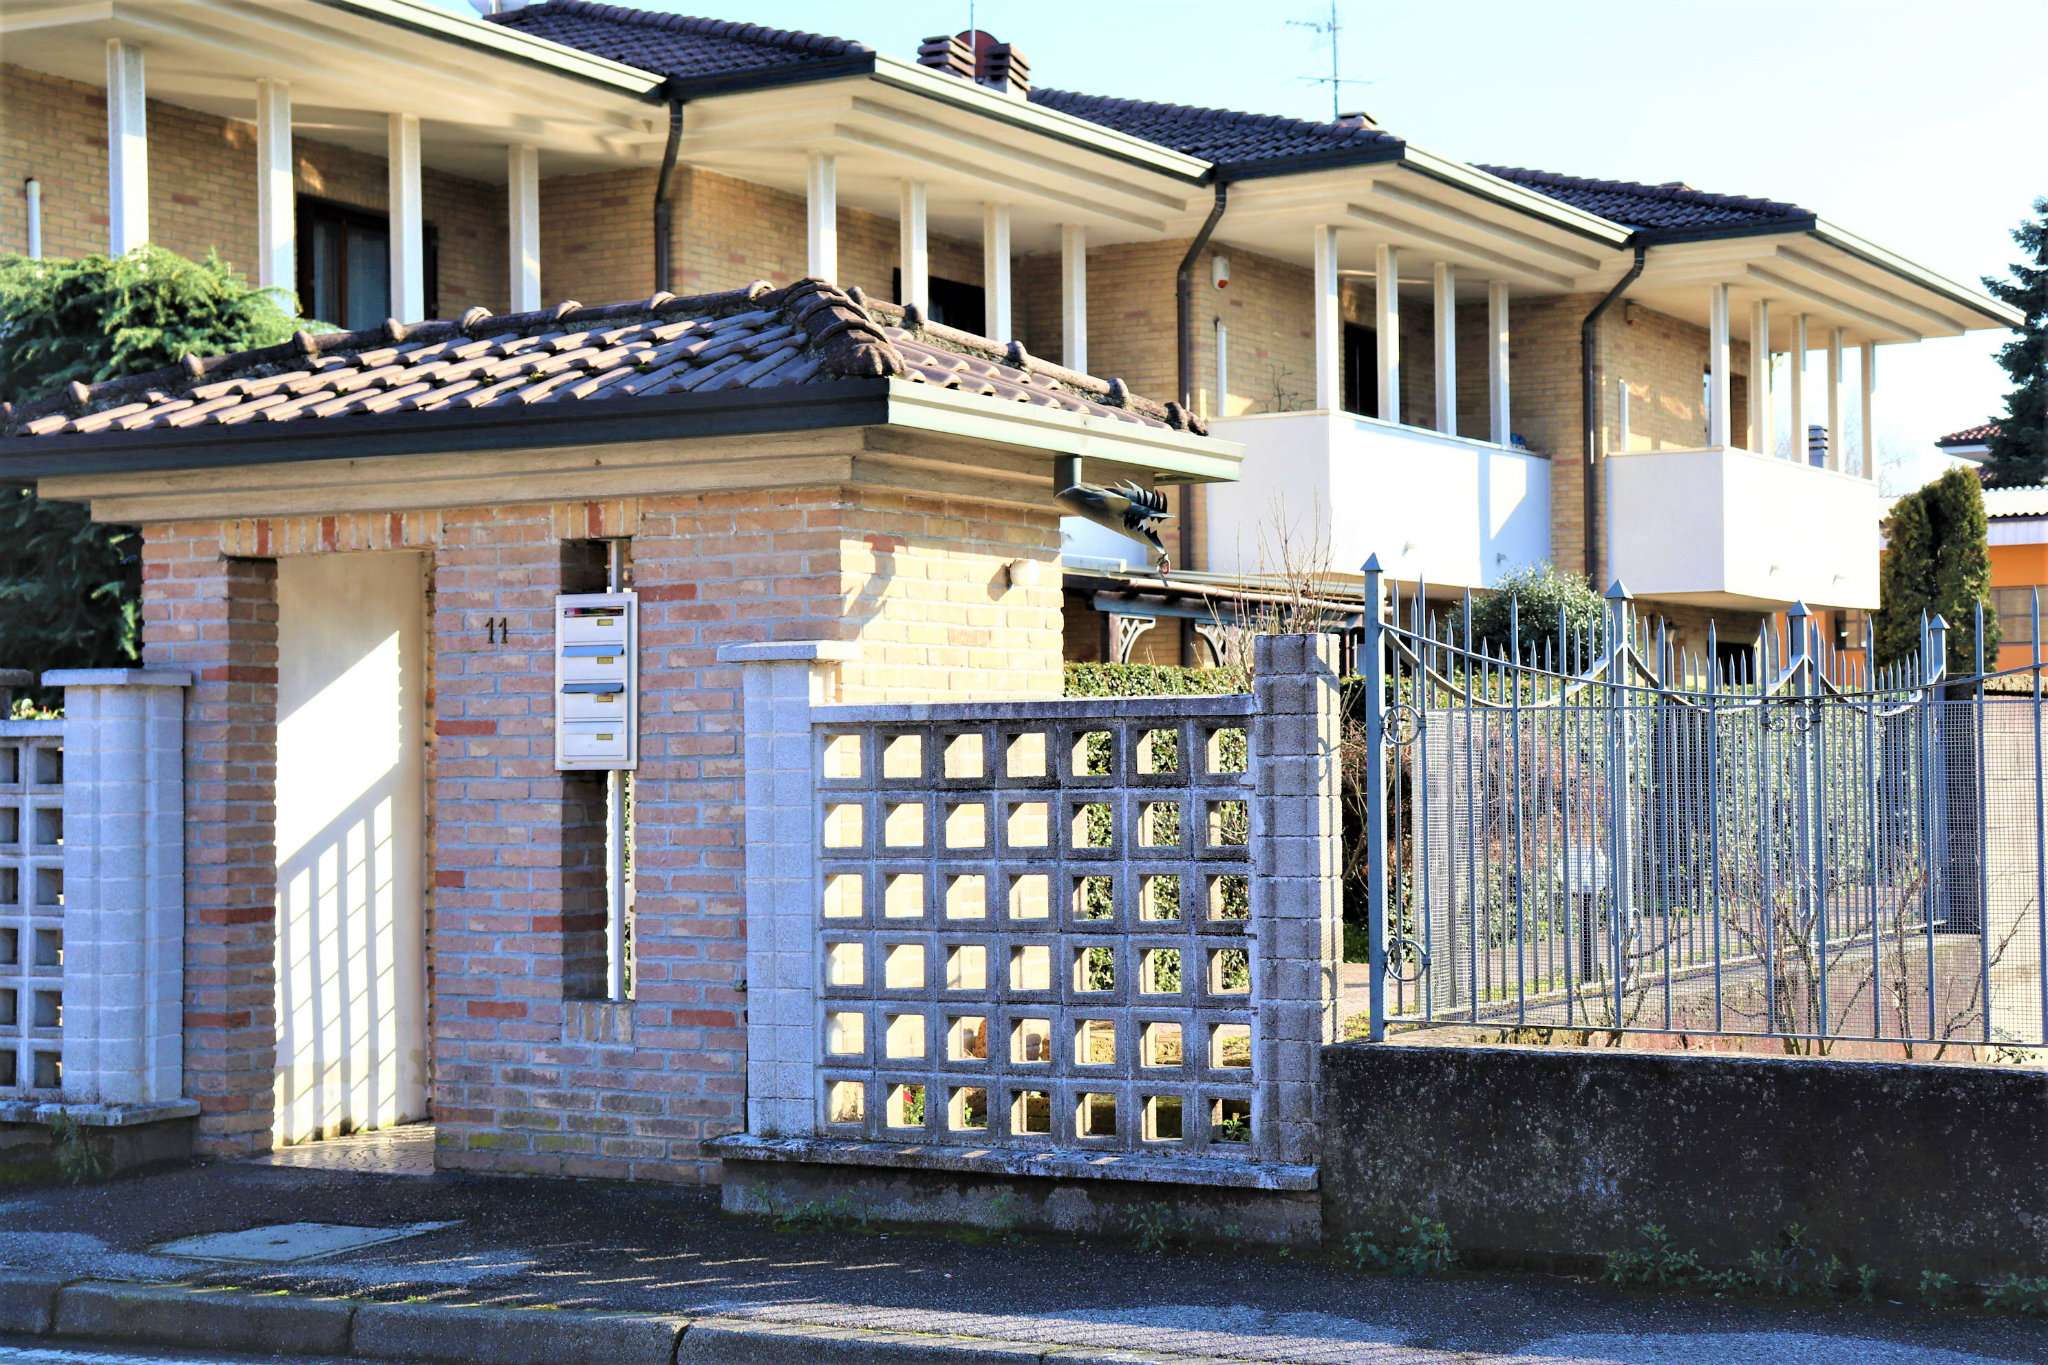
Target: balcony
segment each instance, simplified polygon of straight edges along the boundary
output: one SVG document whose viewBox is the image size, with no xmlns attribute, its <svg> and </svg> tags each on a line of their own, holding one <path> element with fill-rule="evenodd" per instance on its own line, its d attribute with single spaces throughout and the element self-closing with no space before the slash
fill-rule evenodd
<svg viewBox="0 0 2048 1365">
<path fill-rule="evenodd" d="M 1548 459 L 1530 452 L 1339 412 L 1313 411 L 1256 415 L 1212 421 L 1213 434 L 1245 446 L 1240 482 L 1211 486 L 1205 506 L 1207 569 L 1224 574 L 1255 574 L 1321 566 L 1354 573 L 1367 557 L 1376 553 L 1390 577 L 1450 587 L 1490 588 L 1504 573 L 1550 557 L 1550 472 Z"/>
<path fill-rule="evenodd" d="M 1868 609 L 1877 606 L 1880 500 L 1876 485 L 1865 478 L 1732 447 L 1612 454 L 1605 460 L 1609 562 L 1612 571 L 1637 597 L 1769 610 L 1799 600 L 1814 606 Z"/>
</svg>

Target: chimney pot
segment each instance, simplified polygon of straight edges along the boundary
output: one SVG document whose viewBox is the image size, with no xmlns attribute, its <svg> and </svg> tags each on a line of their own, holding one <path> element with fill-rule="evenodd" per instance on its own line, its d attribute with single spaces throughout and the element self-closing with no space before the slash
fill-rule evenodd
<svg viewBox="0 0 2048 1365">
<path fill-rule="evenodd" d="M 918 51 L 918 64 L 927 68 L 964 79 L 974 79 L 975 65 L 973 54 L 967 42 L 959 35 L 934 35 L 921 41 Z"/>
<path fill-rule="evenodd" d="M 983 84 L 999 92 L 1021 99 L 1027 97 L 1030 86 L 1030 65 L 1028 59 L 1010 43 L 993 42 L 981 50 L 977 78 Z"/>
</svg>

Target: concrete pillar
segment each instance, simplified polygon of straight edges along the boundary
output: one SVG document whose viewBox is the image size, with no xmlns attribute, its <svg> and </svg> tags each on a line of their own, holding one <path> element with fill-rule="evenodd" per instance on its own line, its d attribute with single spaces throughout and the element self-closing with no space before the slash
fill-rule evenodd
<svg viewBox="0 0 2048 1365">
<path fill-rule="evenodd" d="M 1061 236 L 1062 363 L 1068 369 L 1084 373 L 1088 372 L 1086 269 L 1086 227 L 1079 225 L 1063 225 Z"/>
<path fill-rule="evenodd" d="M 1343 393 L 1339 259 L 1337 228 L 1321 224 L 1315 228 L 1312 245 L 1314 273 L 1313 337 L 1316 407 L 1325 411 L 1338 412 L 1343 406 Z"/>
<path fill-rule="evenodd" d="M 390 298 L 392 316 L 401 321 L 418 321 L 426 316 L 423 207 L 422 200 L 419 122 L 416 115 L 395 113 L 388 115 L 387 138 Z"/>
<path fill-rule="evenodd" d="M 1508 445 L 1512 443 L 1509 370 L 1510 352 L 1509 287 L 1505 282 L 1495 281 L 1488 285 L 1488 378 L 1490 438 L 1495 444 Z"/>
<path fill-rule="evenodd" d="M 924 181 L 904 180 L 899 187 L 899 281 L 898 302 L 928 315 L 930 306 L 929 291 L 928 191 Z"/>
<path fill-rule="evenodd" d="M 1723 283 L 1709 287 L 1709 364 L 1707 445 L 1715 448 L 1728 446 L 1732 440 L 1730 351 L 1729 287 Z"/>
<path fill-rule="evenodd" d="M 1877 348 L 1875 342 L 1866 342 L 1861 345 L 1862 379 L 1860 388 L 1862 476 L 1875 481 L 1877 475 L 1878 448 L 1875 421 L 1875 402 L 1877 387 Z"/>
<path fill-rule="evenodd" d="M 1770 375 L 1771 364 L 1769 306 L 1767 300 L 1757 299 L 1752 304 L 1750 326 L 1750 352 L 1748 386 L 1749 430 L 1746 440 L 1753 453 L 1769 456 L 1773 453 L 1772 406 Z"/>
<path fill-rule="evenodd" d="M 144 60 L 142 49 L 118 39 L 107 42 L 107 119 L 109 255 L 120 255 L 149 241 L 149 183 Z"/>
<path fill-rule="evenodd" d="M 826 153 L 812 153 L 807 160 L 806 193 L 807 227 L 807 275 L 838 283 L 836 168 L 836 157 Z"/>
<path fill-rule="evenodd" d="M 1259 1015 L 1256 1032 L 1267 1052 L 1261 1102 L 1272 1105 L 1263 1126 L 1271 1142 L 1260 1158 L 1280 1162 L 1311 1162 L 1317 1159 L 1316 1086 L 1319 1049 L 1337 1037 L 1337 974 L 1341 961 L 1342 863 L 1339 734 L 1341 728 L 1338 639 L 1329 635 L 1260 636 L 1254 643 L 1254 704 L 1250 747 L 1254 796 L 1251 808 L 1251 921 L 1260 928 L 1252 995 Z"/>
<path fill-rule="evenodd" d="M 1803 464 L 1807 461 L 1807 422 L 1805 396 L 1805 368 L 1808 345 L 1808 315 L 1799 312 L 1793 319 L 1791 355 L 1788 372 L 1789 388 L 1789 430 L 1790 459 Z"/>
<path fill-rule="evenodd" d="M 1401 421 L 1400 382 L 1399 253 L 1390 243 L 1379 243 L 1375 255 L 1375 311 L 1377 342 L 1377 381 L 1378 415 L 1382 420 L 1397 422 Z"/>
<path fill-rule="evenodd" d="M 256 148 L 258 161 L 258 285 L 290 291 L 296 291 L 295 240 L 295 188 L 290 87 L 286 81 L 267 79 L 257 82 Z"/>
<path fill-rule="evenodd" d="M 528 146 L 512 146 L 507 148 L 508 189 L 507 193 L 509 282 L 508 305 L 511 312 L 535 311 L 542 306 L 538 150 Z"/>
<path fill-rule="evenodd" d="M 1438 433 L 1456 435 L 1456 285 L 1453 267 L 1444 261 L 1434 264 L 1432 276 L 1434 313 L 1435 383 L 1435 426 Z"/>
<path fill-rule="evenodd" d="M 983 240 L 985 318 L 986 335 L 996 341 L 1007 342 L 1013 338 L 1011 271 L 1011 224 L 1009 207 L 990 203 L 984 207 Z"/>
<path fill-rule="evenodd" d="M 821 1100 L 815 1075 L 820 1061 L 814 987 L 818 949 L 817 841 L 813 833 L 817 807 L 811 709 L 827 699 L 835 664 L 858 657 L 858 645 L 844 640 L 725 645 L 718 652 L 719 663 L 742 666 L 747 980 L 747 1132 L 754 1136 L 807 1136 L 818 1131 Z"/>
<path fill-rule="evenodd" d="M 182 1099 L 185 908 L 183 728 L 185 693 L 193 678 L 182 670 L 62 670 L 45 674 L 44 683 L 65 692 L 63 812 L 63 1093 L 68 1104 L 159 1104 Z"/>
<path fill-rule="evenodd" d="M 1839 327 L 1830 329 L 1827 348 L 1827 381 L 1828 468 L 1839 471 L 1845 469 L 1847 460 L 1846 441 L 1843 419 L 1843 367 L 1844 331 Z"/>
</svg>

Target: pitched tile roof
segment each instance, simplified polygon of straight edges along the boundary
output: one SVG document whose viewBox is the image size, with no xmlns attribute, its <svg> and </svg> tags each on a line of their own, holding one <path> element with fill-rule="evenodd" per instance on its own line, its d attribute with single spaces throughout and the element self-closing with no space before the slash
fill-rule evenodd
<svg viewBox="0 0 2048 1365">
<path fill-rule="evenodd" d="M 1068 113 L 1230 168 L 1323 155 L 1334 159 L 1359 152 L 1383 151 L 1390 155 L 1405 145 L 1400 138 L 1363 122 L 1321 122 L 1278 116 L 1095 95 L 1037 87 L 1027 96 L 1032 103 Z"/>
<path fill-rule="evenodd" d="M 1935 443 L 1939 447 L 1985 444 L 2001 431 L 1999 423 L 1990 422 L 1963 429 L 1940 437 Z"/>
<path fill-rule="evenodd" d="M 657 12 L 585 0 L 546 0 L 542 3 L 489 16 L 493 22 L 645 70 L 683 80 L 816 66 L 844 58 L 871 55 L 872 48 L 852 40 L 748 23 Z"/>
<path fill-rule="evenodd" d="M 1726 230 L 1813 219 L 1813 211 L 1789 203 L 1702 191 L 1680 183 L 1657 184 L 1578 177 L 1544 171 L 1482 164 L 1479 169 L 1614 222 L 1646 231 Z"/>
<path fill-rule="evenodd" d="M 888 377 L 1146 426 L 1206 432 L 1176 404 L 1161 404 L 1130 394 L 1122 382 L 1079 374 L 1027 355 L 1020 342 L 1008 346 L 925 321 L 915 311 L 870 302 L 817 279 L 777 289 L 764 282 L 726 293 L 686 297 L 657 294 L 651 299 L 588 309 L 570 302 L 556 309 L 499 317 L 477 307 L 461 318 L 322 335 L 303 333 L 278 346 L 201 359 L 92 386 L 75 384 L 62 394 L 19 409 L 0 404 L 0 426 L 15 438 L 325 421 L 348 416 L 576 403 L 598 405 L 660 395 L 796 386 L 840 379 Z"/>
</svg>

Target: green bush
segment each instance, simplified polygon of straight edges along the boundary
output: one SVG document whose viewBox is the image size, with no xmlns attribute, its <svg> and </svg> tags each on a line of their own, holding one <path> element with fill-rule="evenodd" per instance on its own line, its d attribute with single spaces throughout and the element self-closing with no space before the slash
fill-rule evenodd
<svg viewBox="0 0 2048 1365">
<path fill-rule="evenodd" d="M 1546 650 L 1558 642 L 1560 613 L 1568 631 L 1597 643 L 1601 638 L 1608 608 L 1601 594 L 1583 576 L 1543 562 L 1506 575 L 1491 591 L 1474 597 L 1471 610 L 1473 646 L 1505 654 L 1511 648 L 1514 605 L 1519 603 L 1519 636 L 1525 657 L 1533 650 Z M 1452 641 L 1463 644 L 1463 608 L 1451 615 Z"/>
<path fill-rule="evenodd" d="M 1985 606 L 1983 651 L 1987 666 L 1994 666 L 1999 638 L 1997 616 L 1990 609 L 1990 569 L 1987 520 L 1979 478 L 1973 470 L 1957 468 L 1897 500 L 1884 523 L 1885 550 L 1880 567 L 1881 605 L 1873 623 L 1875 651 L 1880 665 L 1919 658 L 1921 616 L 1943 616 L 1947 625 L 1947 666 L 1952 675 L 1974 673 L 1975 619 L 1977 606 Z"/>
<path fill-rule="evenodd" d="M 283 342 L 298 328 L 329 329 L 297 320 L 274 291 L 254 289 L 213 256 L 198 263 L 156 246 L 143 246 L 122 256 L 40 260 L 0 255 L 0 399 L 19 405 L 35 403 L 74 382 L 90 384 L 169 366 L 188 354 L 206 356 Z M 133 662 L 139 650 L 139 540 L 133 528 L 95 524 L 81 505 L 40 501 L 28 488 L 0 485 L 0 666 L 31 669 L 119 666 Z"/>
<path fill-rule="evenodd" d="M 1250 675 L 1242 668 L 1196 668 L 1160 665 L 1088 663 L 1066 663 L 1065 668 L 1064 695 L 1071 698 L 1220 695 L 1250 691 Z"/>
</svg>

